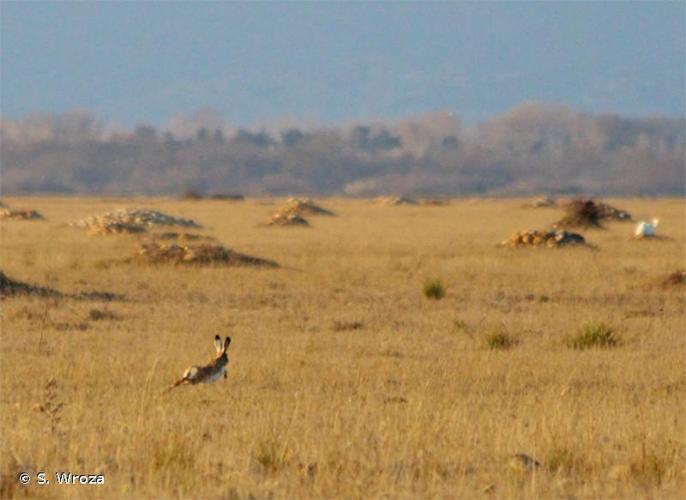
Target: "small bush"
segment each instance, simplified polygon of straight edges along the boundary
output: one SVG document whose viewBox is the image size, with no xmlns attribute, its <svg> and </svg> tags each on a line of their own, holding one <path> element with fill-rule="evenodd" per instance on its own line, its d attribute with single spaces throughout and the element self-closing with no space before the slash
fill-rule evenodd
<svg viewBox="0 0 686 500">
<path fill-rule="evenodd" d="M 601 322 L 595 322 L 593 323 L 588 323 L 582 326 L 578 334 L 567 341 L 567 345 L 574 349 L 582 350 L 594 348 L 612 348 L 618 344 L 618 340 L 611 328 L 607 325 Z"/>
<path fill-rule="evenodd" d="M 334 320 L 332 327 L 333 330 L 337 332 L 344 331 L 350 331 L 359 330 L 364 328 L 364 323 L 361 321 L 352 321 L 338 320 Z"/>
<path fill-rule="evenodd" d="M 193 188 L 188 187 L 183 191 L 182 195 L 182 199 L 191 200 L 200 200 L 204 198 L 203 194 L 199 191 Z"/>
<path fill-rule="evenodd" d="M 151 461 L 153 469 L 158 471 L 165 470 L 185 470 L 193 467 L 195 463 L 195 459 L 194 450 L 188 446 L 187 442 L 179 437 L 171 437 L 168 441 L 164 442 L 161 441 L 154 444 L 151 449 L 152 459 Z"/>
<path fill-rule="evenodd" d="M 469 333 L 469 328 L 467 324 L 464 320 L 460 319 L 455 319 L 453 322 L 453 326 L 455 331 L 459 333 Z"/>
<path fill-rule="evenodd" d="M 520 342 L 517 338 L 506 332 L 500 331 L 496 331 L 490 333 L 486 336 L 485 341 L 487 347 L 492 350 L 509 350 Z"/>
<path fill-rule="evenodd" d="M 93 321 L 110 320 L 117 320 L 121 318 L 113 312 L 106 309 L 91 309 L 88 315 L 88 319 Z"/>
<path fill-rule="evenodd" d="M 257 450 L 253 453 L 253 457 L 261 469 L 263 473 L 274 473 L 288 466 L 289 462 L 289 451 L 288 446 L 280 442 L 274 438 L 264 440 L 258 445 Z"/>
<path fill-rule="evenodd" d="M 564 471 L 568 472 L 575 469 L 576 461 L 577 461 L 573 453 L 569 449 L 561 447 L 555 447 L 547 454 L 545 462 L 546 467 L 549 471 L 554 473 L 560 471 Z"/>
<path fill-rule="evenodd" d="M 432 280 L 434 281 L 427 282 L 424 286 L 423 292 L 426 297 L 430 299 L 437 300 L 442 299 L 445 295 L 445 288 L 440 280 Z"/>
</svg>

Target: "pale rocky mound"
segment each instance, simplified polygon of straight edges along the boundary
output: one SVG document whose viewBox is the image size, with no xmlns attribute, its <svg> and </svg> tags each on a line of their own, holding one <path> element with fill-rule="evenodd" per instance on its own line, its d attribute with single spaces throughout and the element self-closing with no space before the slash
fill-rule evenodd
<svg viewBox="0 0 686 500">
<path fill-rule="evenodd" d="M 178 218 L 156 211 L 144 209 L 119 209 L 100 216 L 91 216 L 72 224 L 75 227 L 86 229 L 93 234 L 142 233 L 155 226 L 174 226 L 200 228 L 201 226 L 191 219 Z"/>
<path fill-rule="evenodd" d="M 524 205 L 525 207 L 532 208 L 542 208 L 553 207 L 557 206 L 557 202 L 554 198 L 546 196 L 541 196 L 534 199 Z"/>
<path fill-rule="evenodd" d="M 7 207 L 3 205 L 0 208 L 0 220 L 10 219 L 23 220 L 36 220 L 43 219 L 43 216 L 38 212 L 34 210 L 29 210 L 15 209 Z"/>
<path fill-rule="evenodd" d="M 281 210 L 282 212 L 289 213 L 295 213 L 299 215 L 309 215 L 307 216 L 322 215 L 331 216 L 335 215 L 334 213 L 317 205 L 309 198 L 298 198 L 291 197 L 287 201 L 285 206 Z"/>
<path fill-rule="evenodd" d="M 562 230 L 549 231 L 529 230 L 514 233 L 509 239 L 502 242 L 500 245 L 510 247 L 546 247 L 550 248 L 574 245 L 586 245 L 584 237 L 579 234 Z"/>
<path fill-rule="evenodd" d="M 215 241 L 215 237 L 195 233 L 167 231 L 151 235 L 153 240 L 171 241 L 173 240 L 183 242 L 197 241 L 201 240 L 208 241 Z"/>
<path fill-rule="evenodd" d="M 297 213 L 286 211 L 281 210 L 274 212 L 270 218 L 266 223 L 266 225 L 277 226 L 301 226 L 305 227 L 309 226 L 309 222 Z"/>
<path fill-rule="evenodd" d="M 377 204 L 389 206 L 412 205 L 417 205 L 416 200 L 406 197 L 402 197 L 396 196 L 394 197 L 385 197 L 377 198 L 376 201 Z"/>
<path fill-rule="evenodd" d="M 159 264 L 212 265 L 272 267 L 278 267 L 278 264 L 272 261 L 242 254 L 216 244 L 182 245 L 173 243 L 169 244 L 155 242 L 142 245 L 132 259 L 151 264 Z"/>
</svg>

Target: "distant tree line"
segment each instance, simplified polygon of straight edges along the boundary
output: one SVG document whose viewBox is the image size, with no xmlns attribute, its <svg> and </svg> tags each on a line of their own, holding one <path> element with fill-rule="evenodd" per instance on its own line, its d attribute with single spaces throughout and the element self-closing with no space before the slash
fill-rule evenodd
<svg viewBox="0 0 686 500">
<path fill-rule="evenodd" d="M 391 123 L 374 123 L 325 128 L 273 126 L 257 130 L 234 129 L 211 113 L 174 117 L 166 127 L 139 126 L 133 130 L 110 131 L 95 117 L 83 109 L 60 115 L 36 114 L 17 120 L 4 119 L 0 124 L 1 190 L 6 193 L 175 194 L 191 189 L 204 195 L 213 192 L 240 192 L 246 194 L 305 194 L 367 196 L 382 194 L 436 195 L 521 195 L 534 193 L 620 195 L 685 195 L 685 119 L 661 117 L 631 118 L 608 114 L 596 115 L 579 112 L 566 107 L 533 103 L 519 106 L 476 127 L 464 127 L 451 112 L 432 113 Z"/>
</svg>

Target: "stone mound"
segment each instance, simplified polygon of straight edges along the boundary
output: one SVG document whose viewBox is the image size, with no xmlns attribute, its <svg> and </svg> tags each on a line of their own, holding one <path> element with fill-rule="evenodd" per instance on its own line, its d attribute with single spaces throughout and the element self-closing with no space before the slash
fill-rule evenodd
<svg viewBox="0 0 686 500">
<path fill-rule="evenodd" d="M 151 264 L 217 265 L 236 266 L 278 267 L 278 263 L 268 260 L 241 254 L 217 244 L 183 245 L 173 243 L 169 244 L 155 242 L 142 245 L 133 258 L 136 260 Z"/>
<path fill-rule="evenodd" d="M 381 197 L 376 199 L 376 203 L 382 205 L 389 206 L 412 205 L 418 205 L 417 201 L 411 198 L 405 197 L 393 196 L 395 197 Z"/>
<path fill-rule="evenodd" d="M 530 208 L 542 208 L 553 207 L 557 206 L 557 202 L 554 198 L 546 196 L 535 198 L 529 202 L 524 205 L 525 207 Z"/>
<path fill-rule="evenodd" d="M 146 232 L 150 227 L 159 226 L 174 226 L 200 228 L 203 227 L 190 219 L 178 218 L 156 211 L 144 209 L 119 209 L 100 216 L 96 216 L 88 217 L 71 225 L 88 230 L 92 234 L 105 234 L 138 233 Z"/>
<path fill-rule="evenodd" d="M 585 245 L 586 241 L 582 235 L 564 230 L 545 231 L 531 230 L 525 230 L 513 234 L 509 239 L 502 242 L 501 245 L 514 248 L 523 247 L 545 247 L 552 248 L 573 245 Z"/>
<path fill-rule="evenodd" d="M 166 241 L 177 240 L 182 242 L 197 241 L 201 240 L 210 241 L 215 241 L 215 238 L 211 237 L 211 236 L 194 233 L 180 232 L 175 232 L 170 231 L 166 232 L 163 232 L 151 235 L 153 240 L 159 240 Z"/>
<path fill-rule="evenodd" d="M 450 200 L 446 199 L 437 198 L 434 198 L 430 199 L 425 199 L 421 201 L 421 204 L 425 206 L 446 206 L 450 204 Z"/>
<path fill-rule="evenodd" d="M 294 213 L 302 216 L 304 215 L 311 216 L 320 215 L 331 216 L 335 215 L 334 213 L 317 205 L 309 198 L 296 198 L 292 197 L 287 200 L 285 205 L 281 210 L 282 212 L 289 213 Z"/>
<path fill-rule="evenodd" d="M 596 204 L 598 205 L 599 213 L 601 219 L 619 221 L 631 221 L 632 217 L 630 213 L 626 211 L 622 210 L 601 202 Z"/>
<path fill-rule="evenodd" d="M 14 209 L 4 206 L 0 206 L 0 220 L 10 219 L 25 220 L 38 220 L 43 219 L 43 216 L 38 212 L 34 210 L 28 210 Z"/>
<path fill-rule="evenodd" d="M 278 226 L 300 226 L 307 227 L 309 226 L 309 222 L 297 213 L 279 210 L 274 212 L 270 218 L 266 223 L 267 225 Z"/>
<path fill-rule="evenodd" d="M 566 215 L 555 224 L 554 227 L 565 228 L 602 228 L 601 221 L 605 220 L 624 221 L 631 221 L 631 215 L 627 212 L 616 208 L 604 203 L 588 199 L 579 199 L 569 202 L 565 207 Z"/>
</svg>

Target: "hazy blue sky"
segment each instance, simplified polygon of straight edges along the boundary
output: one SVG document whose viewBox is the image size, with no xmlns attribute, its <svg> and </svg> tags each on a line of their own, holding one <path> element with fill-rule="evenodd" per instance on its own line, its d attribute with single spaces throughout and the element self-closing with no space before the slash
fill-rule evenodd
<svg viewBox="0 0 686 500">
<path fill-rule="evenodd" d="M 468 122 L 477 121 L 528 100 L 555 102 L 593 111 L 611 111 L 627 114 L 684 115 L 684 98 L 686 2 L 383 3 L 191 3 L 133 2 L 121 3 L 1 2 L 2 116 L 17 117 L 33 111 L 64 111 L 78 106 L 91 109 L 103 118 L 130 125 L 141 122 L 163 122 L 172 115 L 210 106 L 221 111 L 228 121 L 244 125 L 280 117 L 308 118 L 325 121 L 380 117 L 391 118 L 435 109 L 453 109 Z"/>
</svg>

